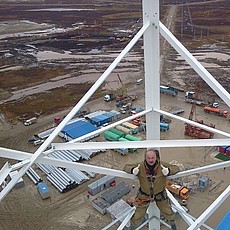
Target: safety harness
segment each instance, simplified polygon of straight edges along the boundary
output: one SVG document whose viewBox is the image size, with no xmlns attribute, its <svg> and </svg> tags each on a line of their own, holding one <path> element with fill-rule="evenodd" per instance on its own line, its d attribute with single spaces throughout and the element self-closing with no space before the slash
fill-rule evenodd
<svg viewBox="0 0 230 230">
<path fill-rule="evenodd" d="M 154 195 L 154 190 L 153 185 L 157 175 L 158 169 L 158 168 L 153 169 L 155 170 L 150 170 L 147 166 L 146 169 L 146 173 L 147 179 L 149 183 L 150 187 L 150 194 L 144 193 L 140 187 L 139 189 L 139 193 L 144 195 L 148 197 L 144 199 L 142 199 L 138 198 L 138 194 L 135 201 L 137 205 L 143 205 L 141 204 L 146 203 L 154 201 L 159 202 L 167 199 L 168 198 L 165 190 L 162 191 Z"/>
</svg>

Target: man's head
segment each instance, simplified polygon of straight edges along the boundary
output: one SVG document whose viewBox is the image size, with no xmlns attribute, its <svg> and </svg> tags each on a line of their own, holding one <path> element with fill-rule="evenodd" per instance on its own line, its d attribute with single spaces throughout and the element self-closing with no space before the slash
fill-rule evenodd
<svg viewBox="0 0 230 230">
<path fill-rule="evenodd" d="M 145 155 L 145 159 L 147 163 L 151 166 L 155 164 L 156 160 L 159 159 L 159 154 L 158 150 L 154 149 L 151 149 L 147 150 L 147 151 Z"/>
</svg>

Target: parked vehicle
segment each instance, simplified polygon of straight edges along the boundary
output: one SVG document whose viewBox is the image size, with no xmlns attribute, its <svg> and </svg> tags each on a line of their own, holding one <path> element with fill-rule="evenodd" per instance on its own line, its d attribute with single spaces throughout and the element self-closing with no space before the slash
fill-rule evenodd
<svg viewBox="0 0 230 230">
<path fill-rule="evenodd" d="M 160 123 L 160 131 L 164 131 L 165 132 L 169 130 L 169 124 L 167 123 Z"/>
<path fill-rule="evenodd" d="M 35 117 L 33 117 L 29 119 L 24 122 L 24 125 L 27 126 L 31 125 L 37 122 L 37 118 Z"/>
<path fill-rule="evenodd" d="M 213 114 L 227 118 L 228 116 L 228 111 L 219 109 L 220 108 L 216 108 L 209 106 L 204 106 L 204 112 L 210 113 L 214 113 Z"/>
<path fill-rule="evenodd" d="M 143 83 L 143 79 L 138 79 L 136 82 L 137 85 L 139 85 Z"/>
<path fill-rule="evenodd" d="M 195 92 L 189 91 L 188 90 L 185 94 L 185 98 L 190 99 L 195 99 Z"/>
<path fill-rule="evenodd" d="M 104 101 L 108 102 L 113 100 L 117 97 L 112 93 L 110 93 L 104 96 Z"/>
<path fill-rule="evenodd" d="M 160 89 L 160 93 L 161 93 L 173 96 L 177 96 L 178 94 L 178 90 L 174 88 L 166 86 L 162 86 L 161 84 Z"/>
<path fill-rule="evenodd" d="M 219 106 L 220 105 L 216 102 L 209 102 L 205 100 L 203 100 L 199 98 L 197 98 L 195 92 L 189 91 L 188 90 L 185 94 L 185 101 L 189 103 L 201 106 L 209 106 L 214 108 L 218 108 Z"/>
<path fill-rule="evenodd" d="M 33 143 L 35 146 L 40 145 L 46 140 L 37 139 L 39 140 L 35 140 Z"/>
<path fill-rule="evenodd" d="M 189 191 L 187 187 L 186 189 L 186 187 L 182 185 L 182 186 L 176 183 L 177 182 L 170 181 L 166 181 L 166 187 L 169 191 L 183 199 L 186 200 L 189 198 Z"/>
</svg>

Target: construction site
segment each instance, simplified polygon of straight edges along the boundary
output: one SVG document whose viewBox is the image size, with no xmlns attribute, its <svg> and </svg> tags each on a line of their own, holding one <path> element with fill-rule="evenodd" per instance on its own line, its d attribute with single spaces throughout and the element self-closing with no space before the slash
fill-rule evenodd
<svg viewBox="0 0 230 230">
<path fill-rule="evenodd" d="M 172 70 L 172 64 L 166 68 L 160 67 L 156 57 L 154 64 L 147 61 L 146 67 L 142 66 L 151 51 L 158 48 L 144 49 L 145 55 L 141 53 L 138 39 L 152 28 L 148 23 L 148 19 L 136 20 L 135 31 L 130 37 L 122 33 L 111 43 L 95 36 L 93 39 L 90 30 L 60 34 L 53 40 L 52 45 L 66 41 L 62 36 L 67 35 L 83 44 L 85 48 L 93 41 L 99 40 L 100 44 L 104 44 L 103 55 L 98 54 L 99 43 L 79 58 L 84 62 L 79 68 L 79 60 L 67 59 L 40 61 L 38 69 L 44 66 L 45 76 L 40 73 L 26 85 L 26 91 L 21 85 L 15 86 L 9 82 L 1 85 L 1 101 L 0 144 L 1 148 L 0 195 L 1 200 L 0 229 L 22 229 L 131 229 L 128 216 L 136 210 L 128 201 L 138 193 L 139 184 L 135 177 L 123 172 L 124 164 L 143 160 L 147 148 L 159 148 L 162 160 L 179 166 L 181 172 L 167 179 L 166 187 L 175 213 L 178 229 L 213 229 L 220 230 L 227 229 L 225 223 L 229 218 L 229 162 L 230 156 L 229 131 L 230 123 L 229 108 L 228 79 L 222 86 L 217 83 L 204 71 L 203 80 L 207 83 L 201 83 L 189 69 L 184 82 Z M 22 79 L 28 69 L 17 69 L 20 63 L 15 52 L 14 64 L 6 61 L 12 53 L 12 48 L 7 50 L 2 50 L 1 79 L 8 75 L 13 77 L 13 81 Z M 162 9 L 162 21 L 171 29 L 178 31 L 171 25 L 172 15 L 176 22 L 175 10 L 195 10 L 200 1 L 193 1 L 195 7 L 186 3 L 174 3 L 165 0 Z M 176 55 L 172 52 L 166 54 L 166 47 L 162 37 L 170 43 L 175 39 L 172 35 L 167 35 L 167 31 L 161 23 L 152 30 L 160 30 L 162 36 L 159 43 L 164 47 L 162 65 L 167 66 Z M 161 215 L 156 214 L 156 218 L 152 218 L 149 212 L 149 220 L 137 229 L 166 229 L 170 228 Z M 131 3 L 140 19 L 142 7 L 143 15 L 151 15 L 153 10 L 158 15 L 157 0 L 154 7 L 149 0 L 141 3 Z M 203 63 L 224 65 L 220 72 L 228 71 L 226 62 L 221 59 L 201 59 Z M 182 38 L 189 42 L 190 36 L 185 25 Z M 49 42 L 41 39 L 36 43 L 44 49 Z M 109 53 L 110 57 L 95 67 L 98 60 Z M 31 37 L 30 53 L 34 49 L 35 43 Z M 193 60 L 192 67 L 203 69 Z M 198 85 L 209 89 L 204 94 Z M 212 2 L 206 2 L 205 6 L 210 10 Z M 185 71 L 179 72 L 179 64 L 175 68 L 181 76 Z M 222 5 L 229 4 L 224 1 L 216 1 Z M 28 54 L 25 63 L 33 58 Z M 221 48 L 227 53 L 228 45 Z M 74 51 L 75 56 L 84 49 Z M 155 79 L 147 73 L 154 72 Z M 58 55 L 52 47 L 52 55 Z M 89 68 L 82 68 L 87 63 Z M 55 89 L 54 82 L 59 82 Z M 116 46 L 121 52 L 115 51 Z M 221 73 L 218 77 L 222 82 Z M 88 3 L 88 9 L 93 6 Z M 136 47 L 131 52 L 131 46 Z M 186 69 L 188 64 L 182 64 Z M 14 36 L 11 41 L 17 40 Z"/>
</svg>

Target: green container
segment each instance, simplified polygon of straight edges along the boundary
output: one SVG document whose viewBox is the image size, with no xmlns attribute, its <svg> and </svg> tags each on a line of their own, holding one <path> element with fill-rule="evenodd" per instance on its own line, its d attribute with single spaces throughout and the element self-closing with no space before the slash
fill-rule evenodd
<svg viewBox="0 0 230 230">
<path fill-rule="evenodd" d="M 128 134 L 124 137 L 127 139 L 131 141 L 141 141 L 142 139 L 134 136 L 130 134 Z"/>
<path fill-rule="evenodd" d="M 123 137 L 127 134 L 123 132 L 114 128 L 111 129 L 107 131 L 109 131 L 118 135 L 120 136 L 118 137 Z"/>
<path fill-rule="evenodd" d="M 119 135 L 116 134 L 107 130 L 107 131 L 104 132 L 104 138 L 109 141 L 118 141 L 119 137 L 120 139 Z"/>
<path fill-rule="evenodd" d="M 121 137 L 120 139 L 119 137 L 119 141 L 125 141 L 123 142 L 131 141 L 125 138 Z M 130 152 L 134 152 L 138 150 L 135 148 L 129 148 L 128 151 Z"/>
</svg>

